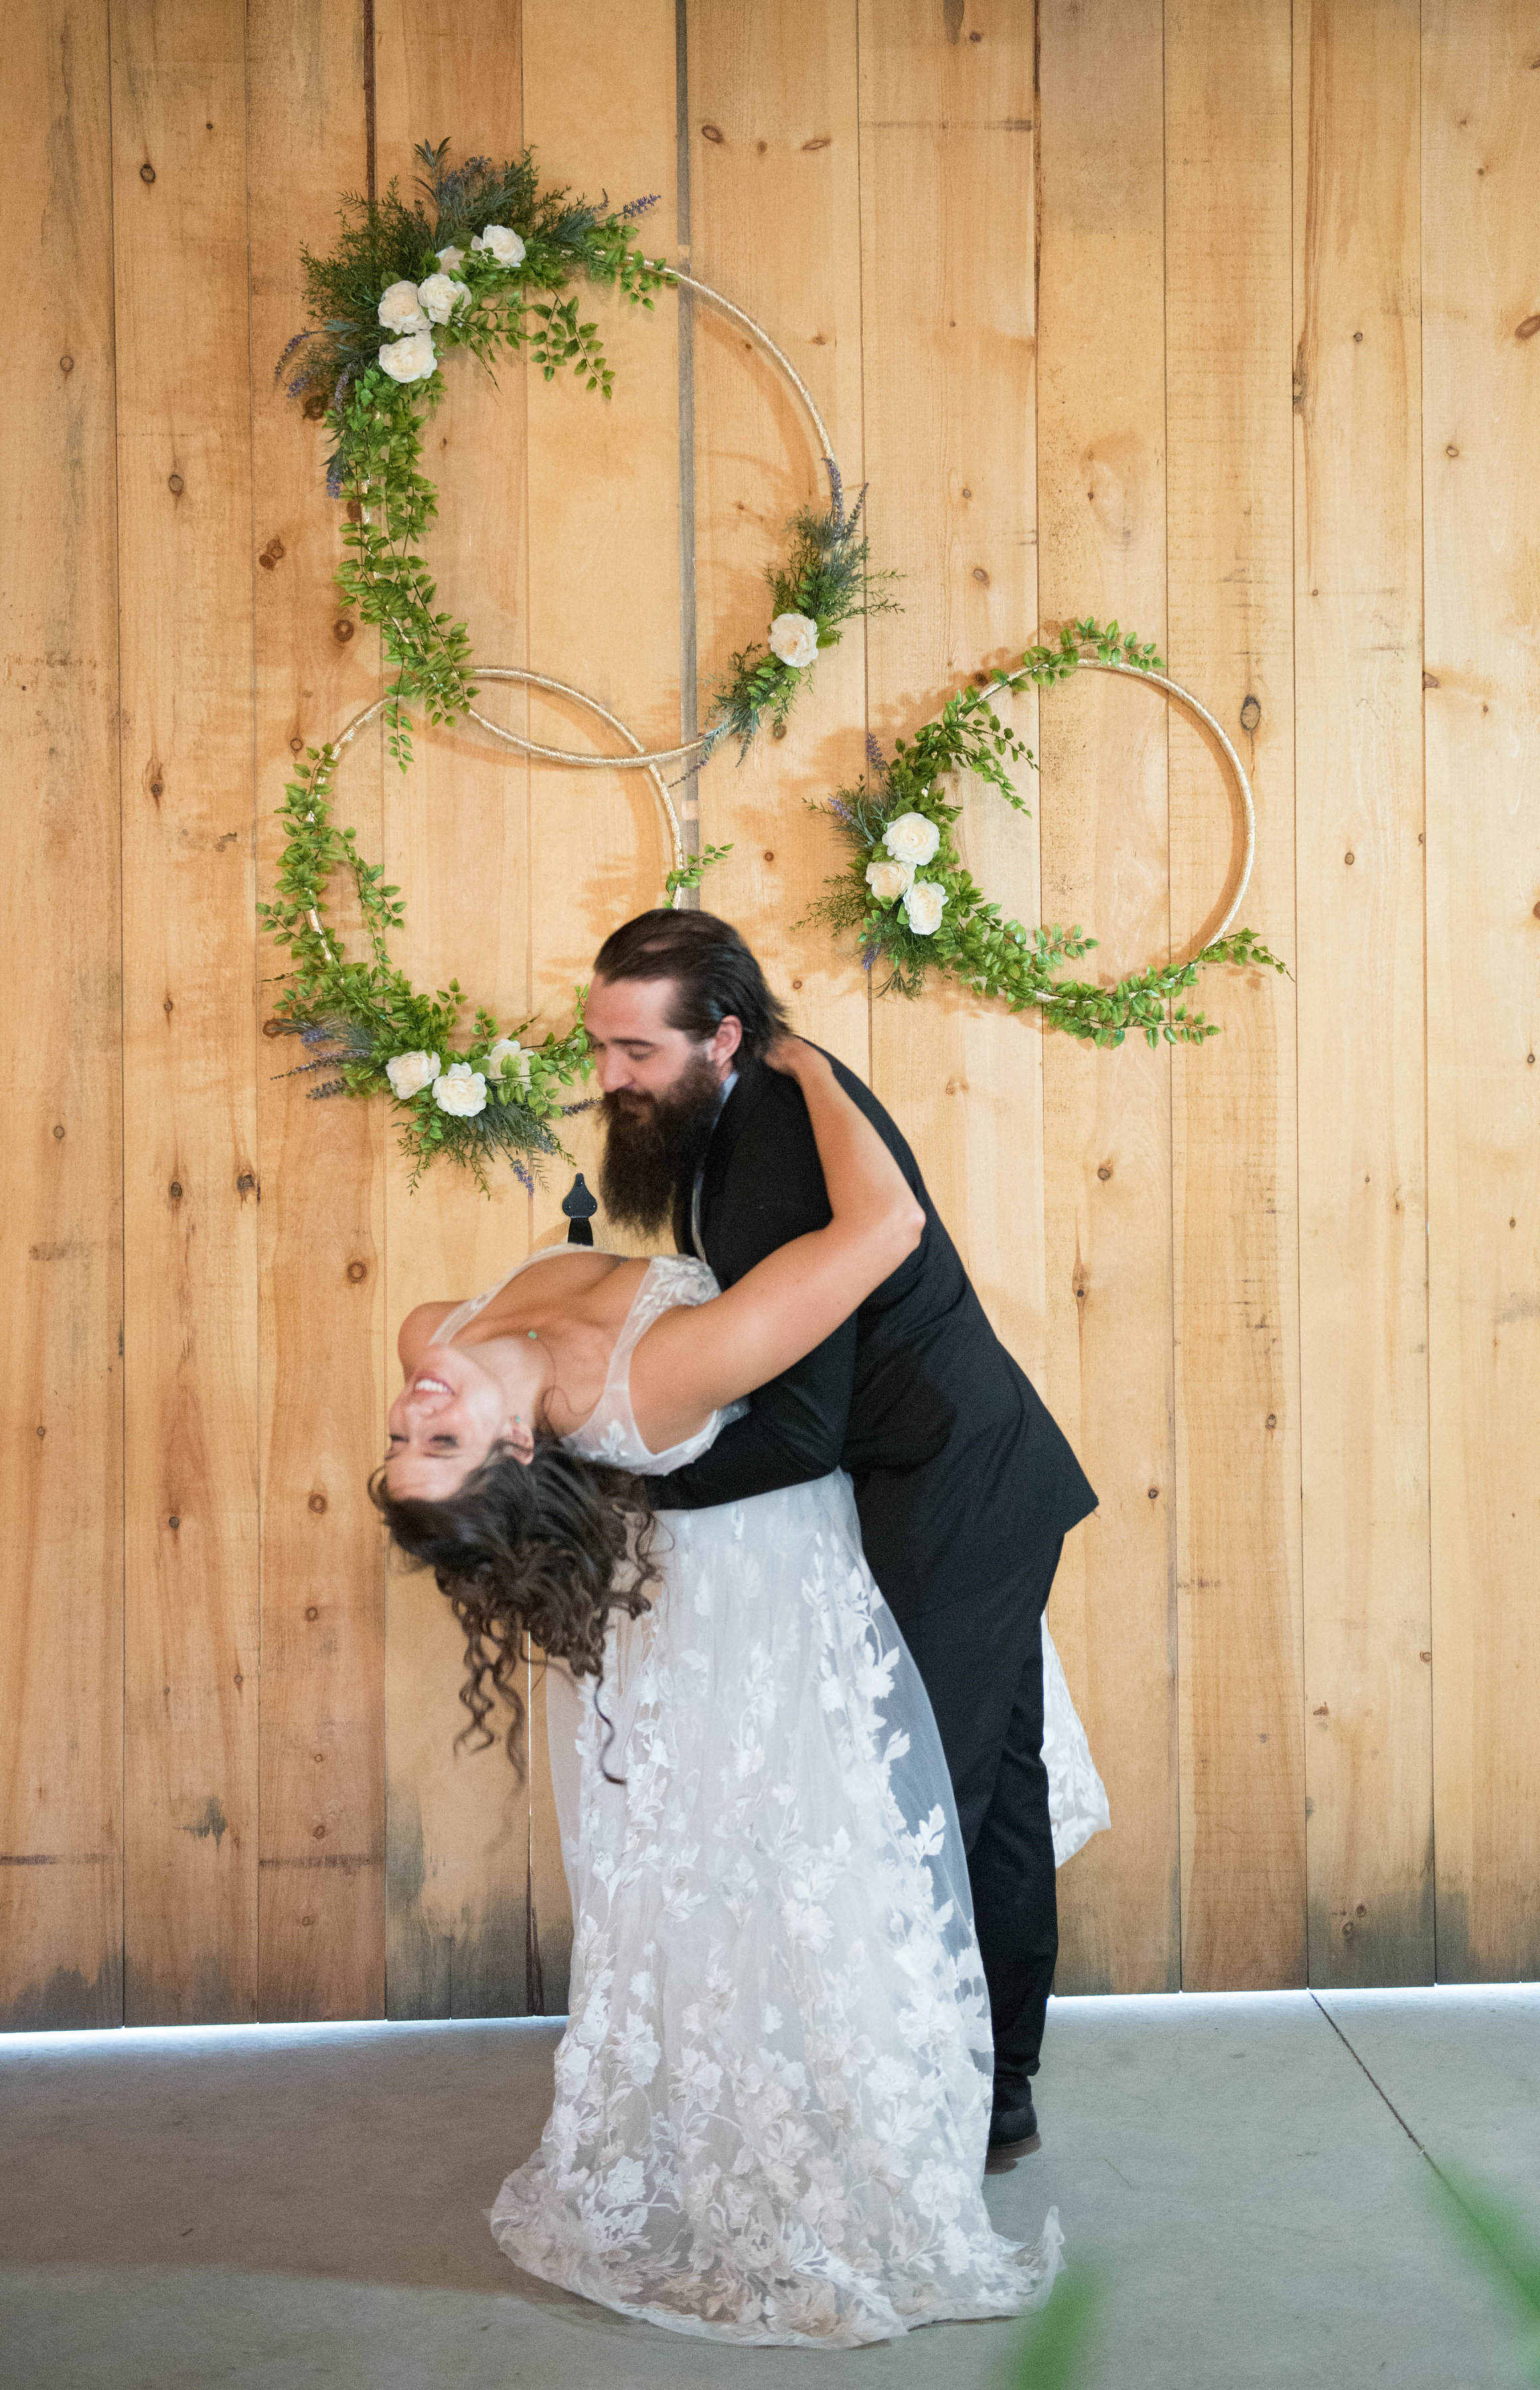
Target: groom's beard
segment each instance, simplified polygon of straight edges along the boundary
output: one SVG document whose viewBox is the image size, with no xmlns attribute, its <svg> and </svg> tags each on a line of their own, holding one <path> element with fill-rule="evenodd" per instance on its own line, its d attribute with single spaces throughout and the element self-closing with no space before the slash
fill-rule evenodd
<svg viewBox="0 0 1540 2390">
<path fill-rule="evenodd" d="M 598 1187 L 606 1214 L 615 1225 L 643 1235 L 652 1235 L 672 1220 L 678 1196 L 690 1190 L 711 1137 L 721 1102 L 722 1085 L 711 1062 L 702 1053 L 690 1060 L 672 1086 L 660 1093 L 619 1089 L 601 1100 L 607 1137 Z"/>
</svg>

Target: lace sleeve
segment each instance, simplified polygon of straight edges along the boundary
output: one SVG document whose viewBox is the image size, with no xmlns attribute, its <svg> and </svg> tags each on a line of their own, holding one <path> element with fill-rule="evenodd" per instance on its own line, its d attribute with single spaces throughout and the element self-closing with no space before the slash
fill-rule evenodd
<svg viewBox="0 0 1540 2390">
<path fill-rule="evenodd" d="M 686 1255 L 653 1259 L 647 1270 L 615 1346 L 603 1394 L 584 1426 L 564 1439 L 570 1448 L 584 1457 L 650 1475 L 665 1475 L 695 1459 L 712 1445 L 725 1425 L 746 1413 L 748 1403 L 738 1400 L 712 1415 L 696 1435 L 661 1453 L 653 1453 L 641 1439 L 632 1407 L 629 1380 L 631 1357 L 643 1333 L 668 1309 L 710 1301 L 721 1291 L 706 1265 Z"/>
</svg>

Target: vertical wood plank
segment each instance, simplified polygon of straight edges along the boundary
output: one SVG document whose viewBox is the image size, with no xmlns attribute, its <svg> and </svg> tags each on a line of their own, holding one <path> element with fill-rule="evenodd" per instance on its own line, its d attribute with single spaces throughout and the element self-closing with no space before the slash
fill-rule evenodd
<svg viewBox="0 0 1540 2390">
<path fill-rule="evenodd" d="M 1174 1059 L 1174 1164 L 1184 1989 L 1297 1985 L 1305 1973 L 1294 1022 L 1290 983 L 1258 973 L 1209 978 L 1199 999 L 1223 1036 Z M 1292 954 L 1294 900 L 1290 349 L 1290 20 L 1286 0 L 1258 0 L 1241 40 L 1226 0 L 1173 0 L 1165 17 L 1169 627 L 1170 669 L 1242 740 L 1259 806 L 1256 865 L 1243 916 L 1277 952 Z M 1218 761 L 1174 713 L 1170 724 L 1174 944 L 1185 952 L 1215 917 L 1237 839 Z"/>
<path fill-rule="evenodd" d="M 1540 1503 L 1534 1430 L 1540 1405 L 1540 739 L 1534 494 L 1540 469 L 1540 303 L 1532 236 L 1540 175 L 1540 77 L 1533 10 L 1507 0 L 1482 10 L 1477 40 L 1469 13 L 1450 0 L 1428 0 L 1423 18 L 1424 501 L 1426 528 L 1431 1518 L 1438 1975 L 1455 1981 L 1540 1975 L 1540 1780 L 1534 1763 L 1540 1618 L 1534 1597 Z"/>
<path fill-rule="evenodd" d="M 498 1750 L 456 1754 L 463 1642 L 430 1576 L 390 1572 L 386 1685 L 388 1760 L 387 2004 L 392 2017 L 523 2012 L 529 1794 Z M 403 887 L 408 914 L 396 953 L 417 984 L 439 988 L 452 976 L 510 1025 L 526 1012 L 530 983 L 526 766 L 470 724 L 438 731 L 420 720 L 409 773 L 386 763 L 384 799 L 389 878 Z M 522 373 L 516 363 L 500 366 L 494 387 L 465 355 L 451 360 L 448 395 L 429 428 L 424 461 L 440 492 L 440 517 L 427 547 L 443 607 L 468 622 L 478 662 L 519 665 L 526 662 L 526 427 Z M 386 0 L 376 8 L 379 189 L 395 178 L 407 197 L 418 169 L 416 143 L 451 136 L 455 156 L 516 157 L 522 150 L 520 7 L 507 0 L 467 17 L 419 0 Z M 419 1301 L 484 1287 L 523 1255 L 529 1242 L 530 1201 L 509 1171 L 494 1178 L 490 1201 L 460 1172 L 436 1167 L 412 1192 L 406 1163 L 393 1151 L 387 1166 L 387 1377 L 399 1383 L 393 1343 L 402 1317 Z M 489 684 L 487 712 L 502 719 L 507 700 Z"/>
<path fill-rule="evenodd" d="M 875 618 L 867 636 L 869 722 L 886 748 L 934 713 L 964 676 L 1019 657 L 1035 621 L 1033 27 L 1031 13 L 1000 0 L 939 9 L 919 0 L 866 0 L 861 14 L 862 204 L 866 457 L 875 559 L 903 572 L 902 616 Z M 909 1138 L 991 1319 L 1020 1362 L 1040 1379 L 1045 1344 L 1041 1044 L 1037 1029 L 935 982 L 922 1003 L 876 1002 L 872 1015 L 873 1085 Z M 969 867 L 1007 911 L 1032 924 L 1039 912 L 1036 796 L 1031 821 L 979 790 L 958 826 Z M 1019 703 L 1016 726 L 1035 745 L 1034 709 Z"/>
<path fill-rule="evenodd" d="M 126 1720 L 126 2017 L 130 2023 L 238 2019 L 256 2009 L 257 1749 L 257 1197 L 254 1104 L 250 485 L 243 9 L 230 0 L 162 0 L 151 8 L 114 6 L 111 25 L 123 824 L 127 1653 Z"/>
<path fill-rule="evenodd" d="M 6 1689 L 7 1732 L 0 1779 L 0 2025 L 26 2029 L 117 2024 L 122 2021 L 122 1115 L 112 255 L 107 9 L 97 0 L 55 0 L 13 20 L 0 104 L 8 164 L 5 218 L 30 332 L 11 360 L 16 461 L 0 484 L 0 552 L 6 557 L 0 702 L 11 789 L 0 937 L 26 981 L 27 1034 L 12 1044 L 7 1132 L 0 1157 L 0 1248 L 6 1277 L 3 1383 L 6 1466 L 0 1677 Z"/>
<path fill-rule="evenodd" d="M 1050 1356 L 1045 1391 L 1099 1495 L 1100 1510 L 1065 1548 L 1050 1617 L 1109 1792 L 1115 1831 L 1096 1839 L 1061 1878 L 1059 1992 L 1175 1990 L 1180 1980 L 1175 1742 L 1170 1054 L 1134 1038 L 1113 1054 L 1051 1034 L 1044 1046 L 1046 1217 Z M 1117 620 L 1164 649 L 1166 621 L 1162 12 L 1158 0 L 1122 10 L 1115 46 L 1103 16 L 1064 0 L 1044 0 L 1039 24 L 1040 177 L 1038 476 L 1040 495 L 1039 610 L 1046 625 L 1077 615 Z M 1123 682 L 1086 675 L 1044 703 L 1040 736 L 1044 917 L 1085 925 L 1101 940 L 1094 967 L 1109 981 L 1170 950 L 1165 700 Z"/>
<path fill-rule="evenodd" d="M 863 480 L 856 0 L 776 0 L 751 7 L 741 0 L 700 0 L 689 12 L 693 272 L 763 323 L 808 384 L 827 422 L 852 504 Z M 734 747 L 720 750 L 700 778 L 701 842 L 732 843 L 733 854 L 704 881 L 700 902 L 743 932 L 800 1029 L 866 1076 L 870 1073 L 867 983 L 850 954 L 834 955 L 824 930 L 798 926 L 843 855 L 832 832 L 806 811 L 865 770 L 865 644 L 859 624 L 823 660 L 781 742 L 764 737 L 740 766 Z M 779 373 L 728 319 L 701 303 L 695 310 L 696 607 L 703 711 L 733 652 L 765 637 L 770 614 L 764 575 L 786 553 L 788 521 L 800 508 L 826 508 L 830 492 L 811 424 Z M 796 228 L 796 238 L 765 241 L 767 224 Z"/>
<path fill-rule="evenodd" d="M 384 1846 L 383 1582 L 379 1526 L 366 1488 L 382 1440 L 381 1204 L 385 1126 L 380 1105 L 308 1099 L 316 1077 L 280 1077 L 304 1057 L 282 1038 L 257 1045 L 262 1238 L 263 1550 L 259 1999 L 264 2018 L 380 2015 L 384 2004 Z M 326 435 L 275 382 L 273 368 L 304 319 L 301 248 L 325 246 L 340 193 L 366 184 L 361 16 L 312 0 L 252 0 L 247 25 L 250 187 L 263 196 L 251 220 L 251 323 L 259 854 L 271 873 L 280 844 L 274 814 L 306 749 L 334 737 L 378 691 L 378 674 L 332 584 L 340 553 L 337 504 L 325 494 Z M 367 854 L 380 854 L 380 746 L 362 739 L 349 752 L 337 794 Z M 281 957 L 265 946 L 259 970 L 270 983 Z M 263 986 L 260 1012 L 270 1018 L 275 989 Z"/>
<path fill-rule="evenodd" d="M 590 312 L 603 321 L 616 383 L 609 405 L 568 377 L 547 384 L 533 366 L 529 371 L 529 641 L 533 668 L 587 690 L 657 750 L 677 744 L 680 706 L 679 365 L 676 298 L 661 293 L 651 313 L 595 292 Z M 675 16 L 673 0 L 632 0 L 621 49 L 597 34 L 582 0 L 524 0 L 524 124 L 545 177 L 613 205 L 658 195 L 641 227 L 648 254 L 675 257 L 677 154 Z M 533 997 L 546 1021 L 570 1019 L 573 983 L 587 983 L 596 951 L 611 929 L 658 900 L 673 852 L 647 776 L 569 770 L 539 764 L 531 767 L 529 871 Z M 537 1734 L 531 1772 L 530 1857 L 546 2011 L 564 2009 L 571 1923 L 543 1742 Z M 574 707 L 540 700 L 531 704 L 535 736 L 575 752 L 616 752 L 616 735 Z M 536 1242 L 565 1234 L 558 1206 L 568 1175 L 554 1166 L 533 1207 Z M 566 1141 L 593 1187 L 597 1178 L 597 1122 L 593 1114 L 573 1122 Z M 595 1223 L 601 1243 L 629 1246 L 603 1219 Z"/>
<path fill-rule="evenodd" d="M 677 300 L 661 293 L 651 312 L 594 291 L 591 312 L 603 325 L 616 380 L 609 405 L 569 375 L 546 383 L 537 367 L 529 368 L 529 638 L 533 666 L 596 696 L 655 750 L 678 744 L 680 663 Z M 613 206 L 657 195 L 640 227 L 648 254 L 675 256 L 676 148 L 674 13 L 669 0 L 641 0 L 628 12 L 623 50 L 594 37 L 592 18 L 577 0 L 525 0 L 525 127 L 544 177 Z M 594 955 L 611 929 L 659 900 L 673 849 L 648 776 L 537 766 L 530 774 L 533 999 L 554 1025 L 571 1019 L 573 984 L 587 983 Z M 580 709 L 538 695 L 531 700 L 535 737 L 574 752 L 615 752 L 617 736 Z M 567 1177 L 555 1169 L 534 1207 L 536 1242 L 566 1232 L 558 1206 Z M 568 1140 L 593 1184 L 598 1156 L 595 1123 L 577 1121 Z"/>
<path fill-rule="evenodd" d="M 1303 0 L 1295 14 L 1295 712 L 1299 800 L 1298 952 L 1303 1522 L 1311 1981 L 1331 1985 L 1431 1982 L 1433 1971 L 1431 1719 L 1429 1601 L 1422 790 L 1418 0 Z"/>
</svg>

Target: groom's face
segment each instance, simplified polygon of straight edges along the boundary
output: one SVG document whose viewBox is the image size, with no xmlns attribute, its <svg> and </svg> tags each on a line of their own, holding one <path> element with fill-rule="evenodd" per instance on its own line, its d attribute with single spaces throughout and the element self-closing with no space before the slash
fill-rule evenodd
<svg viewBox="0 0 1540 2390">
<path fill-rule="evenodd" d="M 711 1040 L 699 1041 L 670 1022 L 678 994 L 672 979 L 610 982 L 596 977 L 584 1009 L 584 1022 L 595 1055 L 603 1096 L 666 1097 L 688 1074 L 699 1077 L 703 1063 L 719 1085 L 726 1076 L 741 1039 L 741 1026 L 736 1017 L 725 1018 Z"/>
<path fill-rule="evenodd" d="M 595 979 L 584 1015 L 602 1088 L 606 1140 L 598 1190 L 610 1220 L 645 1235 L 656 1234 L 670 1219 L 677 1193 L 692 1180 L 714 1125 L 723 1086 L 741 1040 L 741 1024 L 730 1015 L 709 1040 L 696 1039 L 669 1022 L 676 993 L 673 981 L 627 982 Z"/>
</svg>

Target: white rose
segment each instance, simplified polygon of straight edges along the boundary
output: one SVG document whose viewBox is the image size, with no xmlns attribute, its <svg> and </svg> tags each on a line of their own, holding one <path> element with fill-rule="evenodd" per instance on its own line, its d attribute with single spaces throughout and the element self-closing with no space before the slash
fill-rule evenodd
<svg viewBox="0 0 1540 2390">
<path fill-rule="evenodd" d="M 455 1116 L 470 1117 L 481 1111 L 486 1106 L 486 1083 L 484 1075 L 464 1061 L 452 1064 L 444 1074 L 436 1078 L 433 1087 L 434 1100 L 440 1109 Z"/>
<path fill-rule="evenodd" d="M 427 331 L 428 323 L 420 306 L 417 287 L 410 281 L 401 280 L 390 286 L 379 301 L 377 318 L 384 328 L 395 335 L 408 335 Z"/>
<path fill-rule="evenodd" d="M 903 903 L 911 929 L 918 935 L 931 935 L 939 926 L 947 898 L 945 888 L 938 882 L 917 880 L 905 895 Z"/>
<path fill-rule="evenodd" d="M 447 323 L 456 306 L 468 301 L 470 294 L 465 283 L 454 281 L 446 272 L 428 276 L 417 288 L 417 296 L 430 321 L 437 325 Z"/>
<path fill-rule="evenodd" d="M 429 378 L 436 368 L 436 355 L 430 332 L 425 328 L 414 335 L 383 344 L 379 355 L 379 363 L 389 375 L 401 384 Z"/>
<path fill-rule="evenodd" d="M 510 229 L 500 225 L 488 225 L 481 234 L 472 237 L 470 248 L 486 252 L 499 267 L 515 268 L 524 261 L 526 251 L 522 238 Z"/>
<path fill-rule="evenodd" d="M 387 1074 L 396 1097 L 402 1100 L 408 1100 L 439 1076 L 441 1066 L 439 1054 L 417 1049 L 392 1058 L 386 1064 Z"/>
<path fill-rule="evenodd" d="M 922 867 L 934 857 L 940 843 L 940 830 L 935 823 L 920 813 L 910 811 L 898 816 L 889 824 L 884 834 L 884 842 L 891 854 L 916 867 Z"/>
<path fill-rule="evenodd" d="M 516 1074 L 523 1086 L 528 1086 L 531 1075 L 531 1056 L 522 1049 L 518 1038 L 500 1038 L 490 1048 L 484 1061 L 483 1070 L 488 1078 L 501 1079 L 508 1062 L 516 1058 Z"/>
<path fill-rule="evenodd" d="M 454 246 L 450 246 L 436 251 L 441 265 L 446 274 L 455 272 L 464 262 L 466 251 Z"/>
<path fill-rule="evenodd" d="M 769 646 L 778 659 L 789 665 L 799 669 L 813 665 L 817 656 L 817 625 L 812 619 L 795 611 L 776 615 L 770 627 Z"/>
<path fill-rule="evenodd" d="M 880 903 L 889 904 L 906 893 L 914 879 L 913 865 L 894 859 L 877 858 L 868 864 L 865 876 L 875 896 Z"/>
</svg>

